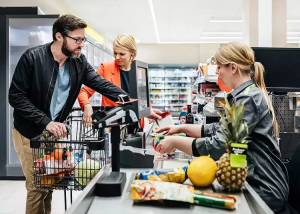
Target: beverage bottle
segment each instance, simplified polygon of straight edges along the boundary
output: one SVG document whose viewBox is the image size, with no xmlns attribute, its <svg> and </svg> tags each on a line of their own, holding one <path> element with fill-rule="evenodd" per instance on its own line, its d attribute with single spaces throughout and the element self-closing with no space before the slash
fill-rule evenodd
<svg viewBox="0 0 300 214">
<path fill-rule="evenodd" d="M 186 124 L 194 124 L 194 117 L 191 110 L 191 105 L 189 105 L 191 104 L 187 105 L 187 111 L 186 120 Z"/>
</svg>

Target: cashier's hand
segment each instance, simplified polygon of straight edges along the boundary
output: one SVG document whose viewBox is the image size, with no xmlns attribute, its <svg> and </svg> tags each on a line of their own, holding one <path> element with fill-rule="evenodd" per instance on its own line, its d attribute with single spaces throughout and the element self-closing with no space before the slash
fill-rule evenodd
<svg viewBox="0 0 300 214">
<path fill-rule="evenodd" d="M 161 128 L 155 132 L 157 133 L 166 132 L 163 134 L 172 135 L 178 133 L 180 133 L 181 132 L 179 128 L 181 127 L 177 125 L 170 125 L 172 126 L 168 126 Z"/>
<path fill-rule="evenodd" d="M 84 111 L 83 115 L 82 122 L 85 128 L 91 127 L 92 125 L 92 117 L 91 117 L 93 113 L 93 110 L 91 105 L 90 104 L 86 104 L 85 106 L 84 104 Z"/>
<path fill-rule="evenodd" d="M 155 109 L 151 108 L 151 114 L 148 116 L 146 117 L 150 120 L 149 121 L 150 124 L 157 121 L 157 120 L 162 118 L 161 117 L 159 114 L 162 114 L 163 112 L 157 109 Z"/>
<path fill-rule="evenodd" d="M 157 145 L 156 150 L 163 154 L 165 153 L 170 154 L 174 153 L 176 149 L 174 143 L 173 144 L 174 140 L 175 139 L 171 139 L 175 137 L 174 136 L 170 136 L 166 137 Z"/>
<path fill-rule="evenodd" d="M 53 122 L 51 122 L 46 126 L 46 130 L 47 130 L 53 134 L 53 135 L 57 137 L 61 136 L 66 137 L 67 133 L 67 130 L 64 124 L 63 123 L 55 122 L 51 121 Z"/>
</svg>

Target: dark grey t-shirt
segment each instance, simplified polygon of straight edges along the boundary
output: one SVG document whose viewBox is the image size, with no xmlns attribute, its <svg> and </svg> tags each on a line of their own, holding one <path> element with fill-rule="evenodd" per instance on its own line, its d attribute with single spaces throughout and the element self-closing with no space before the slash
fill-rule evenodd
<svg viewBox="0 0 300 214">
<path fill-rule="evenodd" d="M 288 183 L 288 176 L 286 168 L 280 159 L 279 143 L 274 135 L 272 119 L 272 115 L 269 111 L 263 92 L 257 87 L 255 85 L 253 80 L 249 80 L 238 87 L 227 97 L 229 102 L 231 103 L 236 99 L 237 104 L 244 103 L 245 110 L 243 118 L 249 128 L 249 136 L 252 138 L 248 145 L 247 157 L 248 171 L 247 181 L 254 189 L 272 210 L 276 213 L 285 206 L 288 199 L 288 194 L 289 190 Z M 209 154 L 217 161 L 226 151 L 223 145 L 221 128 L 219 123 L 210 124 L 204 125 L 201 131 L 202 133 L 202 137 L 193 141 L 193 152 L 195 156 L 207 155 Z"/>
<path fill-rule="evenodd" d="M 129 72 L 131 71 L 125 71 L 120 69 L 120 73 L 121 85 L 121 89 L 122 89 L 127 93 L 129 94 Z"/>
</svg>

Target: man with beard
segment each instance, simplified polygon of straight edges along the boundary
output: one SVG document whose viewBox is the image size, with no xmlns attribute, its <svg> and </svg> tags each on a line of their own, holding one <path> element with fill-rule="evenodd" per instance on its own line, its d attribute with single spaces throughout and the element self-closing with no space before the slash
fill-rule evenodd
<svg viewBox="0 0 300 214">
<path fill-rule="evenodd" d="M 33 163 L 32 150 L 30 147 L 30 139 L 42 133 L 44 129 L 50 131 L 53 135 L 66 137 L 67 131 L 63 123 L 70 112 L 81 88 L 82 84 L 86 85 L 114 101 L 118 101 L 118 95 L 127 93 L 98 75 L 81 52 L 81 48 L 83 47 L 86 40 L 85 33 L 86 23 L 80 19 L 72 15 L 63 15 L 53 24 L 53 42 L 29 49 L 21 56 L 14 73 L 9 91 L 9 101 L 14 110 L 14 127 L 12 131 L 14 145 L 22 166 L 23 172 L 26 178 L 26 187 L 27 191 L 26 214 L 51 214 L 51 207 L 52 191 L 36 189 L 33 184 Z"/>
</svg>

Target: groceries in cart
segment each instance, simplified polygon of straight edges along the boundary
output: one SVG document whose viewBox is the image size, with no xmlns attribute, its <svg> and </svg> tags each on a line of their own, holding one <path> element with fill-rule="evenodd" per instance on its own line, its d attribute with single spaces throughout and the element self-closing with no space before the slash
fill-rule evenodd
<svg viewBox="0 0 300 214">
<path fill-rule="evenodd" d="M 74 171 L 75 176 L 77 181 L 82 185 L 87 185 L 91 180 L 100 170 L 100 166 L 99 162 L 90 159 L 86 159 L 86 160 L 80 162 L 76 167 Z"/>
<path fill-rule="evenodd" d="M 35 160 L 34 163 L 35 169 L 38 174 L 50 175 L 57 174 L 61 172 L 65 172 L 65 173 L 73 171 L 77 163 L 75 159 L 71 157 L 71 152 L 67 150 L 69 149 L 67 148 L 63 148 L 63 146 L 59 143 L 57 143 L 53 149 L 53 152 L 49 155 L 43 155 L 42 151 L 40 155 L 41 158 Z"/>
<path fill-rule="evenodd" d="M 102 143 L 103 140 L 97 137 L 93 141 L 89 135 L 87 141 L 78 141 L 69 141 L 66 139 L 55 137 L 50 133 L 45 130 L 41 135 L 31 141 L 31 146 L 33 149 L 33 156 L 34 158 L 33 163 L 35 183 L 34 183 L 37 188 L 69 188 L 69 186 L 75 186 L 79 189 L 83 189 L 94 177 L 100 170 L 103 164 L 99 163 L 106 158 L 99 157 L 105 155 L 103 151 L 100 151 L 102 144 L 98 147 L 98 143 Z"/>
</svg>

